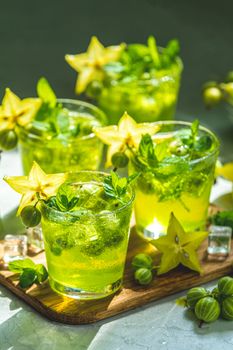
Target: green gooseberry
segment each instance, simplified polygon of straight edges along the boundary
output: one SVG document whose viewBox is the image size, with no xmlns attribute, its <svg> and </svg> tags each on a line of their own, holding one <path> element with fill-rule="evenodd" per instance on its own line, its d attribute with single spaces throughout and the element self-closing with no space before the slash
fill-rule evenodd
<svg viewBox="0 0 233 350">
<path fill-rule="evenodd" d="M 210 87 L 205 89 L 204 88 L 203 95 L 203 100 L 205 104 L 207 107 L 211 107 L 217 104 L 221 101 L 222 97 L 222 93 L 220 89 L 217 87 Z"/>
<path fill-rule="evenodd" d="M 0 148 L 2 148 L 4 150 L 10 150 L 16 147 L 18 141 L 18 137 L 15 131 L 13 130 L 4 130 L 0 132 Z"/>
<path fill-rule="evenodd" d="M 228 296 L 233 295 L 233 278 L 228 276 L 224 276 L 226 277 L 222 277 L 218 282 L 218 289 L 221 294 Z"/>
<path fill-rule="evenodd" d="M 24 207 L 20 214 L 23 222 L 26 227 L 34 227 L 38 225 L 40 223 L 41 219 L 41 212 L 34 206 L 30 205 L 25 207 Z"/>
<path fill-rule="evenodd" d="M 229 320 L 233 320 L 233 296 L 229 296 L 223 300 L 222 305 L 222 317 L 225 319 Z"/>
<path fill-rule="evenodd" d="M 114 153 L 111 159 L 113 166 L 117 168 L 122 168 L 126 167 L 129 161 L 129 159 L 125 153 L 121 152 L 117 152 L 115 153 Z"/>
<path fill-rule="evenodd" d="M 195 308 L 195 314 L 198 319 L 207 323 L 213 322 L 217 320 L 220 314 L 220 306 L 217 300 L 212 297 L 208 296 L 203 298 L 202 298 L 196 303 Z"/>
<path fill-rule="evenodd" d="M 172 154 L 179 156 L 183 156 L 187 154 L 189 149 L 186 145 L 183 144 L 180 140 L 178 141 L 179 140 L 175 140 L 169 145 L 169 149 Z"/>
<path fill-rule="evenodd" d="M 225 81 L 226 79 L 226 82 L 233 82 L 233 71 L 229 71 L 227 74 Z"/>
<path fill-rule="evenodd" d="M 208 295 L 208 291 L 205 288 L 201 287 L 196 287 L 191 289 L 190 289 L 187 294 L 187 304 L 190 308 L 194 308 L 197 302 L 202 298 L 207 296 Z"/>
<path fill-rule="evenodd" d="M 134 275 L 135 279 L 139 284 L 143 285 L 147 285 L 151 283 L 153 277 L 152 274 L 151 270 L 146 268 L 140 268 L 136 270 Z"/>
<path fill-rule="evenodd" d="M 146 268 L 151 270 L 152 268 L 152 264 L 153 262 L 152 258 L 148 255 L 143 253 L 139 253 L 141 254 L 138 254 L 133 258 L 132 263 L 133 268 L 137 269 L 140 268 Z"/>
<path fill-rule="evenodd" d="M 228 97 L 231 98 L 233 97 L 233 82 L 229 82 L 225 84 L 223 83 L 220 85 L 221 89 L 225 92 L 223 93 L 227 93 L 226 94 L 225 98 L 227 101 Z"/>
<path fill-rule="evenodd" d="M 220 302 L 221 301 L 221 297 L 218 287 L 215 287 L 211 292 L 211 294 L 214 298 Z"/>
<path fill-rule="evenodd" d="M 102 82 L 98 81 L 99 80 L 95 80 L 93 81 L 89 84 L 87 88 L 87 92 L 90 96 L 95 97 L 99 95 L 100 95 L 100 94 L 102 90 L 103 86 Z"/>
</svg>

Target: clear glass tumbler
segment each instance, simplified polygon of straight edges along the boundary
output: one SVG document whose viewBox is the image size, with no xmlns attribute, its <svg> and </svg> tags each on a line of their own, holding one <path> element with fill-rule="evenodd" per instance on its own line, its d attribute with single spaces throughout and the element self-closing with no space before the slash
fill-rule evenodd
<svg viewBox="0 0 233 350">
<path fill-rule="evenodd" d="M 54 209 L 45 204 L 42 204 L 42 228 L 44 240 L 47 263 L 51 287 L 57 292 L 73 298 L 82 299 L 96 299 L 101 298 L 113 293 L 121 287 L 128 243 L 130 221 L 134 197 L 133 189 L 129 188 L 127 195 L 127 201 L 124 205 L 114 206 L 109 208 L 108 198 L 103 197 L 103 179 L 107 174 L 96 172 L 90 172 L 86 171 L 72 174 L 68 180 L 69 185 L 77 196 L 86 196 L 86 191 L 93 191 L 88 198 L 88 204 L 89 210 L 79 210 L 72 212 L 61 212 Z"/>
</svg>

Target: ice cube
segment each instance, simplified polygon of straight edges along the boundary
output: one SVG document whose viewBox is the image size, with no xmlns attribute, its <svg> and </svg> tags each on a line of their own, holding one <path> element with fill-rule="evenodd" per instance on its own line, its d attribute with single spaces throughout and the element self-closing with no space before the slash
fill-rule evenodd
<svg viewBox="0 0 233 350">
<path fill-rule="evenodd" d="M 34 253 L 38 253 L 44 249 L 44 245 L 42 231 L 41 225 L 39 225 L 35 227 L 30 227 L 26 229 L 26 233 L 28 238 L 28 243 L 30 247 L 30 248 Z"/>
<path fill-rule="evenodd" d="M 98 184 L 94 184 L 90 183 L 88 184 L 84 184 L 80 186 L 78 194 L 79 196 L 79 205 L 84 208 L 93 210 L 94 212 L 98 212 L 106 208 L 107 202 L 104 200 L 103 195 L 103 190 Z"/>
<path fill-rule="evenodd" d="M 208 244 L 208 254 L 211 256 L 220 257 L 224 257 L 228 256 L 231 250 L 231 241 L 232 231 L 231 227 L 223 226 L 219 226 L 211 225 L 209 229 Z"/>
<path fill-rule="evenodd" d="M 5 236 L 4 243 L 3 252 L 4 250 L 3 256 L 3 260 L 5 264 L 9 263 L 9 262 L 20 259 L 24 259 L 27 253 L 27 236 L 25 235 L 11 235 L 9 234 Z"/>
</svg>

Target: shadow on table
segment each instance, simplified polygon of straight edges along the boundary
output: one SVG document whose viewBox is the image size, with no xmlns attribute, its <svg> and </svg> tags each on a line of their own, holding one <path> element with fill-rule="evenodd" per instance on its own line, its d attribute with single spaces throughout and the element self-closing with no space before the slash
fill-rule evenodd
<svg viewBox="0 0 233 350">
<path fill-rule="evenodd" d="M 0 217 L 0 239 L 3 239 L 6 234 L 18 234 L 23 233 L 25 232 L 25 228 L 21 221 L 20 217 L 17 217 L 16 215 L 17 209 L 15 209 L 5 215 L 4 217 Z"/>
<path fill-rule="evenodd" d="M 100 326 L 95 325 L 81 326 L 73 326 L 65 325 L 49 321 L 21 304 L 21 310 L 8 319 L 0 325 L 0 350 L 7 350 L 10 348 L 12 350 L 46 350 L 50 348 L 60 350 L 74 350 L 72 349 L 86 350 L 94 339 L 99 330 Z"/>
<path fill-rule="evenodd" d="M 0 300 L 5 298 L 6 300 L 10 300 L 9 307 L 9 308 L 11 311 L 16 310 L 21 308 L 21 300 L 17 298 L 13 299 L 9 299 L 9 298 L 12 294 L 11 292 L 6 289 L 6 288 L 1 285 L 0 294 Z M 4 291 L 6 290 L 8 294 L 7 295 Z"/>
</svg>

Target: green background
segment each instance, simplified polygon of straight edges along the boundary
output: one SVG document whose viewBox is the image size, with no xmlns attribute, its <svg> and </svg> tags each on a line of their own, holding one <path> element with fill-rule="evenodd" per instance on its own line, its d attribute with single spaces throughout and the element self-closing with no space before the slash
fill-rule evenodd
<svg viewBox="0 0 233 350">
<path fill-rule="evenodd" d="M 79 1 L 49 0 L 33 1 L 29 0 L 13 1 L 0 1 L 0 97 L 3 97 L 4 89 L 8 86 L 21 97 L 31 96 L 35 95 L 35 86 L 38 79 L 42 75 L 46 76 L 51 83 L 59 97 L 75 97 L 74 90 L 76 74 L 64 61 L 64 54 L 69 53 L 78 53 L 86 50 L 90 37 L 94 34 L 106 45 L 124 42 L 145 42 L 149 34 L 155 35 L 160 46 L 165 45 L 168 40 L 175 37 L 179 39 L 181 46 L 181 55 L 185 65 L 178 107 L 177 118 L 184 119 L 200 118 L 202 122 L 216 131 L 223 141 L 223 154 L 229 158 L 232 151 L 233 122 L 229 118 L 230 112 L 223 106 L 211 111 L 206 111 L 201 101 L 201 85 L 206 80 L 223 78 L 228 70 L 233 69 L 233 47 L 232 43 L 233 23 L 233 2 L 229 0 L 216 1 L 205 0 L 199 1 L 175 0 L 91 0 Z"/>
</svg>

